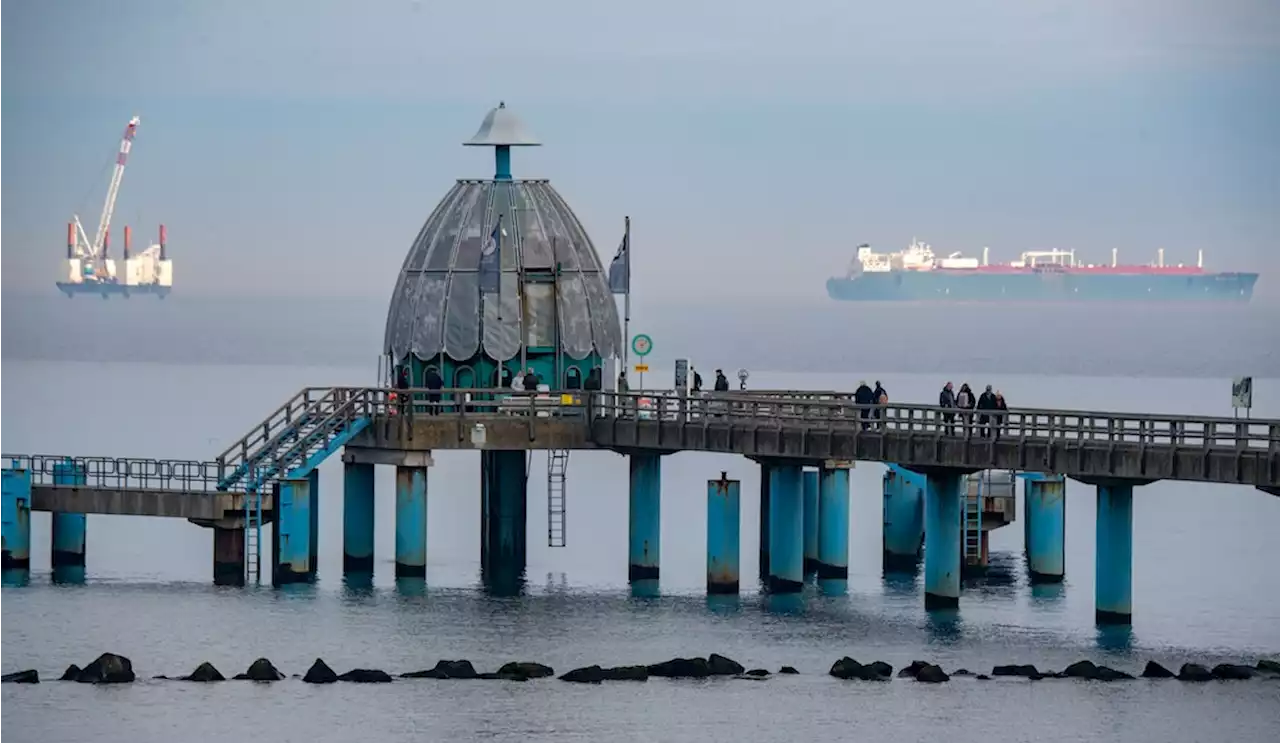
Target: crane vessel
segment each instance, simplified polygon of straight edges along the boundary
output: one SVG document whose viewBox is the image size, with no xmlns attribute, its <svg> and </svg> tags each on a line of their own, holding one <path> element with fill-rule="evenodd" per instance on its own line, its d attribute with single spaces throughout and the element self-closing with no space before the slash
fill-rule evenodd
<svg viewBox="0 0 1280 743">
<path fill-rule="evenodd" d="M 77 214 L 67 226 L 66 256 L 62 274 L 64 278 L 56 282 L 56 287 L 70 298 L 78 294 L 95 294 L 106 298 L 112 295 L 152 294 L 163 298 L 171 291 L 173 270 L 172 261 L 168 258 L 166 227 L 162 224 L 159 228 L 159 241 L 136 254 L 132 253 L 132 232 L 129 226 L 124 227 L 122 262 L 109 257 L 111 221 L 127 161 L 140 120 L 135 115 L 128 123 L 121 141 L 103 209 L 93 241 L 89 240 Z"/>
</svg>

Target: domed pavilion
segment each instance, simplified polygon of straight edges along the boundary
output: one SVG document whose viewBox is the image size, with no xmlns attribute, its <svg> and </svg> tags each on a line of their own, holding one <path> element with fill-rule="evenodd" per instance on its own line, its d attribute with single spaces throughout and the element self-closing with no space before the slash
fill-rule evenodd
<svg viewBox="0 0 1280 743">
<path fill-rule="evenodd" d="M 485 117 L 477 133 L 463 145 L 495 148 L 495 176 L 486 180 L 458 180 L 431 213 L 408 251 L 390 300 L 383 347 L 393 366 L 409 366 L 414 386 L 422 386 L 426 369 L 436 367 L 448 388 L 505 387 L 519 370 L 532 368 L 551 388 L 578 387 L 591 371 L 623 352 L 619 317 L 604 267 L 589 236 L 565 200 L 546 179 L 513 179 L 511 172 L 511 148 L 540 145 L 502 102 Z"/>
</svg>

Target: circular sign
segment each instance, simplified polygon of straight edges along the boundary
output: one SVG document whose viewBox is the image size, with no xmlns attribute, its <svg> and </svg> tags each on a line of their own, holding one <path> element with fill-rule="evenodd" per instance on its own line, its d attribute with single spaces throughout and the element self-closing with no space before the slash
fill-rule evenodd
<svg viewBox="0 0 1280 743">
<path fill-rule="evenodd" d="M 737 373 L 737 376 L 740 381 L 745 382 L 749 377 L 748 371 L 744 368 L 740 368 Z"/>
<path fill-rule="evenodd" d="M 638 356 L 642 357 L 648 355 L 652 350 L 653 343 L 650 337 L 644 334 L 638 334 L 633 337 L 631 348 L 633 352 Z"/>
</svg>

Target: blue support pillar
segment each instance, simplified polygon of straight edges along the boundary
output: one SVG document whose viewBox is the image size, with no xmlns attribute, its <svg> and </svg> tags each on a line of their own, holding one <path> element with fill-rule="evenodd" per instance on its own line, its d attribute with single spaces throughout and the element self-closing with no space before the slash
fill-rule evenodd
<svg viewBox="0 0 1280 743">
<path fill-rule="evenodd" d="M 728 479 L 722 471 L 720 479 L 707 481 L 707 594 L 738 594 L 740 589 L 739 570 L 740 542 L 740 481 Z"/>
<path fill-rule="evenodd" d="M 925 609 L 947 609 L 959 607 L 962 547 L 962 475 L 948 472 L 927 475 L 926 479 L 925 516 Z"/>
<path fill-rule="evenodd" d="M 820 472 L 819 499 L 819 537 L 817 575 L 820 581 L 846 581 L 848 576 L 850 471 L 848 465 L 842 466 L 829 462 Z"/>
<path fill-rule="evenodd" d="M 629 581 L 658 580 L 660 572 L 660 542 L 661 460 L 658 454 L 637 453 L 629 456 L 630 473 L 629 518 Z"/>
<path fill-rule="evenodd" d="M 310 500 L 310 530 L 309 545 L 310 553 L 309 557 L 311 569 L 313 573 L 317 572 L 318 566 L 319 518 L 321 495 L 318 467 L 313 467 L 308 473 Z"/>
<path fill-rule="evenodd" d="M 925 530 L 924 525 L 926 480 L 924 476 L 896 465 L 889 465 L 883 479 L 883 569 L 892 572 L 900 571 L 913 572 L 917 569 L 921 555 Z"/>
<path fill-rule="evenodd" d="M 31 479 L 30 472 L 26 470 L 5 469 L 2 474 L 3 550 L 3 570 L 27 572 L 30 566 L 30 525 Z"/>
<path fill-rule="evenodd" d="M 1065 478 L 1060 476 L 1028 475 L 1024 482 L 1024 515 L 1027 536 L 1026 551 L 1029 578 L 1031 583 L 1054 583 L 1063 581 L 1065 573 Z"/>
<path fill-rule="evenodd" d="M 427 512 L 428 468 L 420 466 L 401 466 L 396 466 L 395 551 L 395 574 L 397 578 L 425 577 L 427 560 Z"/>
<path fill-rule="evenodd" d="M 52 540 L 51 561 L 56 581 L 61 582 L 81 582 L 84 577 L 87 523 L 86 514 L 64 513 L 52 513 Z M 86 485 L 86 473 L 83 465 L 68 460 L 54 464 L 53 477 L 55 485 Z"/>
<path fill-rule="evenodd" d="M 482 516 L 481 554 L 482 580 L 490 592 L 505 595 L 517 594 L 522 588 L 526 563 L 527 505 L 527 471 L 526 452 L 517 450 L 490 450 L 481 452 L 482 486 L 481 490 Z"/>
<path fill-rule="evenodd" d="M 374 568 L 375 513 L 375 465 L 370 463 L 345 462 L 344 469 L 343 573 L 372 573 Z"/>
<path fill-rule="evenodd" d="M 288 584 L 312 582 L 315 578 L 315 566 L 311 560 L 312 510 L 311 479 L 307 476 L 284 478 L 279 484 L 276 495 L 275 538 L 273 544 L 273 584 L 279 586 Z"/>
<path fill-rule="evenodd" d="M 803 561 L 804 576 L 808 577 L 816 574 L 818 563 L 819 535 L 820 524 L 819 503 L 819 487 L 820 473 L 816 470 L 804 470 L 802 474 L 803 502 L 803 527 L 804 531 L 803 546 L 804 550 Z"/>
<path fill-rule="evenodd" d="M 774 465 L 772 469 L 770 485 L 769 541 L 769 571 L 767 587 L 771 593 L 793 593 L 801 591 L 803 587 L 804 510 L 802 468 L 795 465 Z"/>
<path fill-rule="evenodd" d="M 771 487 L 773 466 L 760 462 L 758 549 L 758 577 L 761 583 L 767 586 L 769 570 L 770 518 Z"/>
<path fill-rule="evenodd" d="M 1097 495 L 1096 542 L 1096 585 L 1095 616 L 1098 624 L 1130 624 L 1132 615 L 1131 573 L 1132 569 L 1132 508 L 1133 486 L 1129 484 L 1098 485 Z"/>
</svg>

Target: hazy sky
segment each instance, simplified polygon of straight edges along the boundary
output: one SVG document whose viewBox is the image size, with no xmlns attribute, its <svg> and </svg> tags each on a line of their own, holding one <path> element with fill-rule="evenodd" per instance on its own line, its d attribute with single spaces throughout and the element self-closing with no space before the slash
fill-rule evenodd
<svg viewBox="0 0 1280 743">
<path fill-rule="evenodd" d="M 546 146 L 514 153 L 515 175 L 549 177 L 581 217 L 607 261 L 628 213 L 634 221 L 636 291 L 653 299 L 744 296 L 825 297 L 824 278 L 842 270 L 859 241 L 895 250 L 917 235 L 941 249 L 979 253 L 984 244 L 1002 261 L 1030 248 L 1071 247 L 1105 261 L 1112 247 L 1137 262 L 1165 246 L 1167 261 L 1192 260 L 1200 247 L 1212 268 L 1265 270 L 1258 295 L 1280 295 L 1280 159 L 1280 8 L 1267 0 L 1167 0 L 899 2 L 519 2 L 230 2 L 6 0 L 3 5 L 3 291 L 52 293 L 71 212 L 96 224 L 119 134 L 131 114 L 143 117 L 113 223 L 151 236 L 160 220 L 168 224 L 177 290 L 191 294 L 311 294 L 388 297 L 411 239 L 455 178 L 491 176 L 491 152 L 463 146 L 489 108 L 504 99 Z"/>
</svg>

